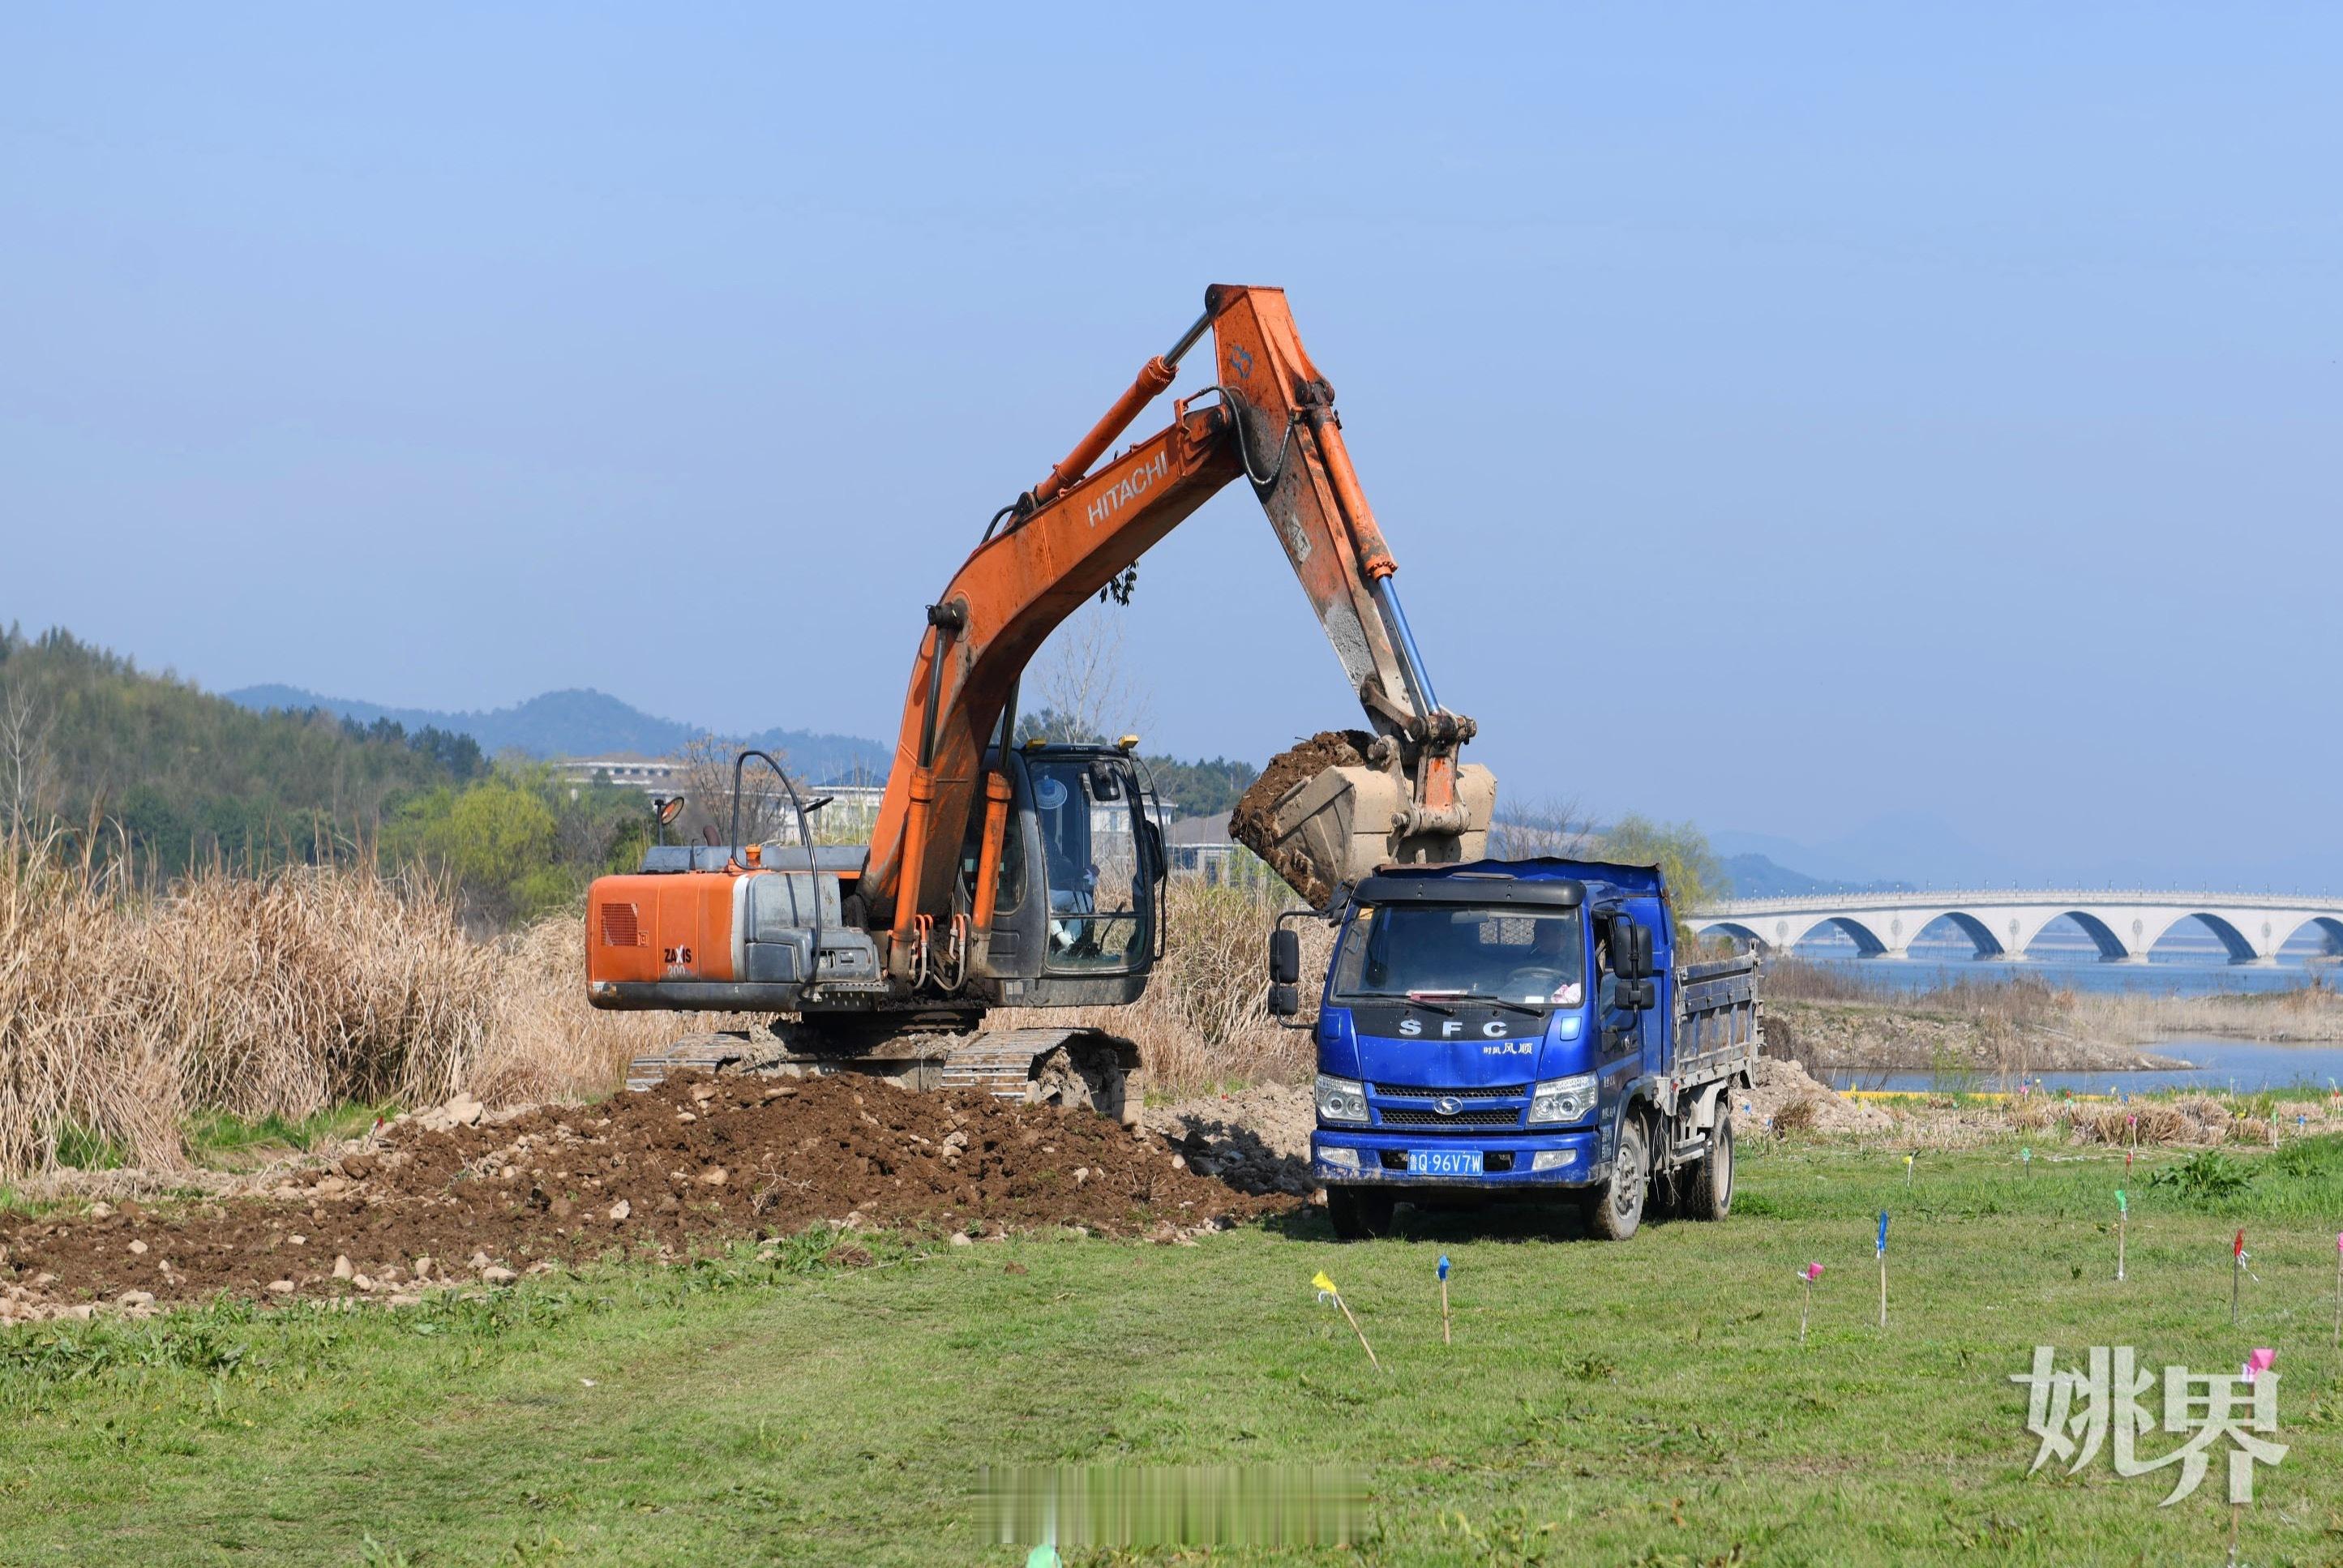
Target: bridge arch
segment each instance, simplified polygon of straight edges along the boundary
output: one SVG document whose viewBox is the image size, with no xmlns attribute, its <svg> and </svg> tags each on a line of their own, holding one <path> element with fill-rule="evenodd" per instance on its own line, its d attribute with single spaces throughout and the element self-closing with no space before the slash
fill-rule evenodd
<svg viewBox="0 0 2343 1568">
<path fill-rule="evenodd" d="M 2085 910 L 2069 910 L 2061 911 L 2044 923 L 2045 927 L 2060 917 L 2076 923 L 2093 942 L 2104 961 L 2120 961 L 2132 956 L 2132 950 L 2106 918 Z M 2041 931 L 2038 928 L 2029 941 L 2038 938 Z"/>
<path fill-rule="evenodd" d="M 1909 941 L 1915 943 L 1941 926 L 1949 924 L 1973 943 L 1977 960 L 1992 960 L 2006 956 L 2006 948 L 1984 920 L 1965 910 L 1951 910 L 1936 916 L 1913 932 Z"/>
<path fill-rule="evenodd" d="M 2325 934 L 2329 953 L 2343 955 L 2343 917 L 2320 915 L 2312 917 L 2302 922 L 2282 939 L 2280 946 L 2289 943 L 2306 930 L 2316 929 Z"/>
<path fill-rule="evenodd" d="M 1801 941 L 1826 926 L 1834 927 L 1853 940 L 1862 958 L 1877 958 L 1890 951 L 1889 945 L 1866 921 L 1866 918 L 1843 914 L 1831 916 L 1809 924 L 1795 940 Z"/>
<path fill-rule="evenodd" d="M 2246 964 L 2253 962 L 2259 955 L 2249 935 L 2229 918 L 2208 910 L 2191 910 L 2180 914 L 2169 923 L 2159 938 L 2192 919 L 2197 920 L 2219 940 L 2232 963 Z"/>
<path fill-rule="evenodd" d="M 1825 926 L 1837 929 L 1854 942 L 1861 958 L 1879 957 L 1889 950 L 1886 943 L 1858 917 L 1851 915 L 1782 918 L 1752 921 L 1728 917 L 1703 917 L 1695 915 L 1689 918 L 1696 935 L 1723 931 L 1771 955 L 1786 955 Z"/>
<path fill-rule="evenodd" d="M 1696 916 L 1692 918 L 1694 934 L 1702 938 L 1721 933 L 1760 952 L 1768 950 L 1768 943 L 1752 926 L 1735 920 L 1721 919 L 1704 920 Z"/>
</svg>

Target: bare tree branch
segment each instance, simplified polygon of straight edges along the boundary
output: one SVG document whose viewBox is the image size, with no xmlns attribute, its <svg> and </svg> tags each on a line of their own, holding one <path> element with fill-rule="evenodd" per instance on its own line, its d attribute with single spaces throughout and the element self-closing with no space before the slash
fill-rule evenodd
<svg viewBox="0 0 2343 1568">
<path fill-rule="evenodd" d="M 1030 732 L 1051 741 L 1099 741 L 1143 730 L 1151 718 L 1151 704 L 1143 685 L 1130 675 L 1125 656 L 1124 625 L 1117 610 L 1093 602 L 1068 618 L 1050 638 L 1037 674 L 1029 686 Z"/>
<path fill-rule="evenodd" d="M 1549 796 L 1531 799 L 1503 812 L 1493 825 L 1489 854 L 1499 859 L 1525 859 L 1547 856 L 1569 859 L 1587 859 L 1595 840 L 1594 826 L 1575 800 Z"/>
<path fill-rule="evenodd" d="M 7 828 L 13 832 L 25 830 L 54 816 L 56 809 L 55 771 L 47 743 L 54 719 L 45 711 L 32 690 L 11 688 L 0 696 L 0 805 L 5 805 Z"/>
</svg>

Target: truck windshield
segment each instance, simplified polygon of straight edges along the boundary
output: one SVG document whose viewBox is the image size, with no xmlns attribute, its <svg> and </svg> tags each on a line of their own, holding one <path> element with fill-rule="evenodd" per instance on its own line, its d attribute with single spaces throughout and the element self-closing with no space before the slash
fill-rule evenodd
<svg viewBox="0 0 2343 1568">
<path fill-rule="evenodd" d="M 1335 967 L 1335 1000 L 1480 997 L 1536 1006 L 1573 1006 L 1580 1000 L 1584 965 L 1580 910 L 1403 904 L 1353 910 Z"/>
</svg>

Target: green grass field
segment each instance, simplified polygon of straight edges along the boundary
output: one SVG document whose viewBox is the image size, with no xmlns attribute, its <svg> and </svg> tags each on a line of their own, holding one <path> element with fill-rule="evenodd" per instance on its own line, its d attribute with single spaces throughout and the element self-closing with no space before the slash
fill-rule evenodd
<svg viewBox="0 0 2343 1568">
<path fill-rule="evenodd" d="M 2143 1364 L 2231 1372 L 2255 1344 L 2277 1348 L 2284 1462 L 2258 1471 L 2241 1557 L 2251 1563 L 2343 1562 L 2333 1478 L 2343 1452 L 2343 1356 L 2332 1349 L 2343 1141 L 2318 1139 L 2184 1188 L 2147 1181 L 2176 1157 L 2144 1155 L 2134 1182 L 2127 1282 L 2113 1280 L 2118 1154 L 2016 1162 L 2015 1147 L 1922 1159 L 1907 1191 L 1901 1155 L 1797 1143 L 1744 1157 L 1741 1212 L 1725 1225 L 1659 1224 L 1621 1247 L 1546 1235 L 1523 1219 L 1417 1218 L 1401 1239 L 1339 1247 L 1318 1218 L 1173 1247 L 1049 1237 L 970 1247 L 879 1245 L 880 1268 L 831 1269 L 825 1237 L 665 1272 L 626 1266 L 398 1312 L 207 1311 L 0 1333 L 0 1563 L 1022 1563 L 1022 1549 L 981 1543 L 974 1489 L 983 1463 L 1357 1462 L 1371 1489 L 1366 1534 L 1350 1550 L 1217 1549 L 1212 1561 L 1426 1563 L 2221 1563 L 2228 1547 L 2223 1445 L 2195 1498 L 2159 1510 L 2171 1473 L 2120 1480 L 2106 1454 L 2071 1479 L 2056 1464 L 2033 1476 L 2020 1372 L 2038 1342 L 2076 1362 L 2091 1344 L 2137 1346 Z M 1322 1267 L 1341 1284 L 1385 1363 L 1380 1375 L 1307 1282 Z M 2254 1260 L 2240 1328 L 2229 1327 L 2228 1238 L 2242 1222 Z M 1890 1328 L 1877 1328 L 1873 1215 L 1892 1210 Z M 1070 1550 L 1070 1563 L 1202 1562 L 1204 1552 Z M 1809 1343 L 1797 1344 L 1798 1266 L 1824 1262 Z M 1433 1262 L 1452 1256 L 1455 1343 L 1441 1343 Z"/>
</svg>

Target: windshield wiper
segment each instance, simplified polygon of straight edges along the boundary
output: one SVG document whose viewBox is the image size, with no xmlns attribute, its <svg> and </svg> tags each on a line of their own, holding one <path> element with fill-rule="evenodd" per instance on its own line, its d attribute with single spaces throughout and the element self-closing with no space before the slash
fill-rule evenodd
<svg viewBox="0 0 2343 1568">
<path fill-rule="evenodd" d="M 1456 1000 L 1511 1009 L 1533 1017 L 1543 1016 L 1545 1010 L 1536 1006 L 1486 993 L 1455 993 Z"/>
<path fill-rule="evenodd" d="M 1406 999 L 1411 1004 L 1421 1005 L 1443 1016 L 1453 1016 L 1454 1009 L 1442 1005 L 1444 1000 L 1461 999 L 1464 994 L 1460 991 L 1434 990 L 1410 990 L 1404 993 Z"/>
</svg>

